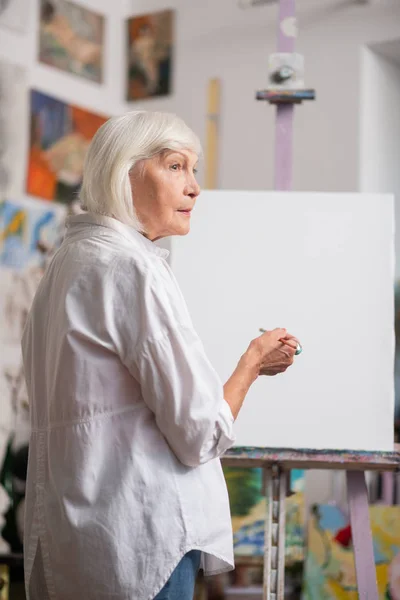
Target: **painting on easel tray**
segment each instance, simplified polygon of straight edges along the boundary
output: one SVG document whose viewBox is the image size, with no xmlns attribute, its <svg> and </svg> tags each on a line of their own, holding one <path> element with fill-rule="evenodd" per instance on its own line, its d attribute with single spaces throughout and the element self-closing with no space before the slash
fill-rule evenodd
<svg viewBox="0 0 400 600">
<path fill-rule="evenodd" d="M 308 526 L 308 550 L 305 567 L 303 600 L 358 600 L 351 532 L 348 519 L 337 506 L 330 505 L 315 505 Z M 371 506 L 370 511 L 371 525 L 379 596 L 379 600 L 400 600 L 400 506 Z"/>
<path fill-rule="evenodd" d="M 128 35 L 128 50 L 127 97 L 129 101 L 171 94 L 173 59 L 174 11 L 168 10 L 134 17 L 127 21 Z"/>
<path fill-rule="evenodd" d="M 26 190 L 28 194 L 47 200 L 61 202 L 68 205 L 75 204 L 82 179 L 84 157 L 90 142 L 97 129 L 105 122 L 107 118 L 49 96 L 37 91 L 31 91 L 31 133 L 28 163 L 27 183 Z"/>
<path fill-rule="evenodd" d="M 103 54 L 104 20 L 103 16 L 66 0 L 41 0 L 40 7 L 39 60 L 46 64 L 80 76 L 98 83 L 102 83 L 103 75 Z"/>
</svg>

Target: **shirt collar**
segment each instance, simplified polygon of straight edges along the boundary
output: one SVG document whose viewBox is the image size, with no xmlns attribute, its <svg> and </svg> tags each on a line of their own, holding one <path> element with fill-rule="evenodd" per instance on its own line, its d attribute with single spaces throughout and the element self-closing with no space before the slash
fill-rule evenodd
<svg viewBox="0 0 400 600">
<path fill-rule="evenodd" d="M 76 223 L 83 223 L 93 225 L 97 225 L 110 228 L 118 232 L 130 241 L 134 241 L 138 243 L 148 251 L 162 258 L 166 259 L 169 255 L 169 251 L 166 249 L 158 247 L 156 244 L 148 239 L 143 235 L 133 228 L 112 217 L 91 213 L 83 213 L 69 217 L 66 222 L 66 228 Z"/>
</svg>

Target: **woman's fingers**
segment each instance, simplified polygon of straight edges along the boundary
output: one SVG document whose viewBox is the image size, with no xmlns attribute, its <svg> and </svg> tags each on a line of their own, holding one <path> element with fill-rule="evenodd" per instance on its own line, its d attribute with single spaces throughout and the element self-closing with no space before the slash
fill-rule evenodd
<svg viewBox="0 0 400 600">
<path fill-rule="evenodd" d="M 271 350 L 275 348 L 279 348 L 281 343 L 279 339 L 284 338 L 288 335 L 286 329 L 280 328 L 276 328 L 276 329 L 268 331 L 261 329 L 262 334 L 259 338 L 263 345 L 265 345 L 265 350 Z"/>
<path fill-rule="evenodd" d="M 281 338 L 279 341 L 286 346 L 287 346 L 295 350 L 296 350 L 298 346 L 298 342 L 297 340 L 293 338 L 289 339 Z"/>
<path fill-rule="evenodd" d="M 280 349 L 288 356 L 294 354 L 300 344 L 299 340 L 294 336 L 288 333 L 286 329 L 282 328 L 277 328 L 270 331 L 260 329 L 263 335 L 259 337 L 264 339 L 266 343 L 268 339 L 270 347 Z M 285 352 L 282 347 L 282 346 L 287 348 Z"/>
</svg>

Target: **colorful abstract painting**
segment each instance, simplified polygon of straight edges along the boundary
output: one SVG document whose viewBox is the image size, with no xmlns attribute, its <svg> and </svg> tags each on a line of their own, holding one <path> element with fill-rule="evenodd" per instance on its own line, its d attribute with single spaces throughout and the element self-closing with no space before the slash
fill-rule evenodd
<svg viewBox="0 0 400 600">
<path fill-rule="evenodd" d="M 15 449 L 26 443 L 29 433 L 28 398 L 23 373 L 20 342 L 27 315 L 37 288 L 48 260 L 59 244 L 63 236 L 66 208 L 56 204 L 50 206 L 46 203 L 31 200 L 19 201 L 5 200 L 0 203 L 0 397 L 1 401 L 0 418 L 0 471 L 11 438 Z M 1 488 L 0 493 L 0 518 L 7 507 L 7 497 Z M 0 539 L 0 551 L 3 546 Z"/>
<path fill-rule="evenodd" d="M 66 103 L 37 91 L 32 91 L 30 100 L 31 104 L 31 120 L 30 143 L 27 178 L 27 193 L 47 200 L 60 202 L 68 205 L 76 201 L 82 178 L 84 158 L 91 140 L 96 131 L 108 118 Z"/>
<path fill-rule="evenodd" d="M 264 533 L 266 510 L 266 500 L 262 493 L 262 468 L 253 468 L 223 467 L 229 495 L 234 539 L 234 552 L 236 556 L 263 556 L 264 550 Z M 291 489 L 295 492 L 286 499 L 286 564 L 289 565 L 304 559 L 304 496 L 303 492 L 304 480 L 304 471 L 292 471 Z"/>
<path fill-rule="evenodd" d="M 103 81 L 103 50 L 104 28 L 104 17 L 77 4 L 64 0 L 40 0 L 40 11 L 39 60 L 46 64 L 99 83 Z"/>
<path fill-rule="evenodd" d="M 32 266 L 41 268 L 48 252 L 57 245 L 63 230 L 65 213 L 62 207 L 51 207 L 31 201 L 18 202 L 6 200 L 0 203 L 0 267 L 20 271 Z"/>
<path fill-rule="evenodd" d="M 303 600 L 358 600 L 358 596 L 352 544 L 351 529 L 348 519 L 337 506 L 325 505 L 315 505 L 308 526 L 308 548 L 305 568 Z M 400 600 L 400 506 L 371 506 L 370 511 L 371 525 L 379 595 L 379 600 Z"/>
<path fill-rule="evenodd" d="M 127 21 L 128 35 L 128 62 L 127 97 L 128 101 L 171 94 L 171 86 L 173 63 L 174 10 L 167 10 L 159 12 L 133 17 Z"/>
</svg>

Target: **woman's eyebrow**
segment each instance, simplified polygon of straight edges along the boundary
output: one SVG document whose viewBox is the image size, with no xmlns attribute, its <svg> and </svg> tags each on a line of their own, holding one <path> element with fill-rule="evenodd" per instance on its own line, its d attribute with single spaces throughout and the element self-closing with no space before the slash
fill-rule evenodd
<svg viewBox="0 0 400 600">
<path fill-rule="evenodd" d="M 178 150 L 170 150 L 172 151 L 167 151 L 165 156 L 166 160 L 172 156 L 177 155 L 181 157 L 188 166 L 190 158 L 183 153 Z M 199 165 L 199 161 L 195 161 L 197 162 L 193 165 L 192 169 L 197 169 Z"/>
</svg>

